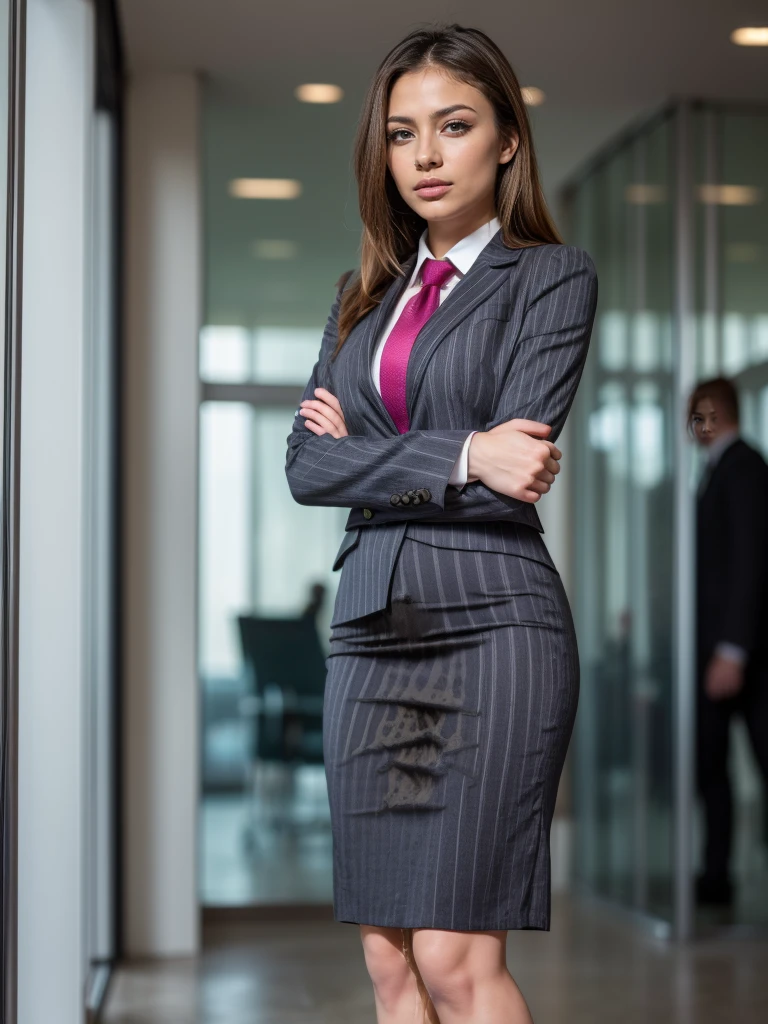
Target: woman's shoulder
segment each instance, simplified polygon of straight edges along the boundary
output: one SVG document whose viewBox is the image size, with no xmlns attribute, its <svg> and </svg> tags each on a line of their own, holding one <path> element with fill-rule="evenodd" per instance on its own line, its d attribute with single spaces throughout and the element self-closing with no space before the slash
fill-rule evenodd
<svg viewBox="0 0 768 1024">
<path fill-rule="evenodd" d="M 561 243 L 544 243 L 540 245 L 528 247 L 529 259 L 533 260 L 537 267 L 545 268 L 559 265 L 568 270 L 585 270 L 591 275 L 596 275 L 595 265 L 589 253 L 583 248 L 573 245 Z"/>
</svg>

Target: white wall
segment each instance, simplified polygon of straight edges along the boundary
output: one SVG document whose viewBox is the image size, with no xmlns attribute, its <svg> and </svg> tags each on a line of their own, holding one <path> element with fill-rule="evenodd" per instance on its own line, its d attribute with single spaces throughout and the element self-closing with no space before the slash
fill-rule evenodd
<svg viewBox="0 0 768 1024">
<path fill-rule="evenodd" d="M 125 720 L 125 913 L 127 953 L 138 956 L 193 954 L 200 946 L 197 884 L 198 728 L 198 691 L 196 665 L 197 438 L 199 390 L 197 353 L 201 303 L 201 226 L 198 141 L 199 86 L 195 76 L 183 74 L 135 74 L 129 83 L 127 130 L 127 276 L 124 375 L 125 548 L 124 699 Z"/>
<path fill-rule="evenodd" d="M 86 333 L 86 238 L 92 84 L 93 12 L 88 0 L 27 0 L 26 127 L 22 332 L 20 525 L 19 750 L 18 1020 L 23 1024 L 80 1024 L 83 1018 L 83 987 L 88 957 L 85 922 L 85 801 L 86 771 L 84 716 L 83 440 L 84 344 Z"/>
</svg>

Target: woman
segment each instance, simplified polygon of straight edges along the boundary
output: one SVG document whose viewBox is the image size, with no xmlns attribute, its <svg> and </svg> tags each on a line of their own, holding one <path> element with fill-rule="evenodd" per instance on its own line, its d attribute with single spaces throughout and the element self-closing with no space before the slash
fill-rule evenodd
<svg viewBox="0 0 768 1024">
<path fill-rule="evenodd" d="M 371 84 L 360 120 L 355 155 L 363 233 L 360 269 L 337 294 L 323 335 L 320 353 L 288 440 L 286 477 L 298 502 L 352 508 L 335 568 L 344 564 L 334 611 L 324 707 L 324 750 L 334 840 L 334 909 L 337 920 L 359 924 L 380 1024 L 411 1022 L 421 1002 L 431 1021 L 530 1022 L 526 1003 L 504 964 L 508 928 L 550 928 L 549 828 L 578 696 L 578 661 L 571 617 L 562 585 L 543 542 L 535 504 L 555 480 L 561 454 L 554 443 L 574 396 L 586 353 L 597 299 L 594 268 L 586 252 L 561 244 L 542 197 L 524 104 L 516 77 L 499 48 L 481 31 L 451 26 L 412 32 L 385 57 Z"/>
</svg>

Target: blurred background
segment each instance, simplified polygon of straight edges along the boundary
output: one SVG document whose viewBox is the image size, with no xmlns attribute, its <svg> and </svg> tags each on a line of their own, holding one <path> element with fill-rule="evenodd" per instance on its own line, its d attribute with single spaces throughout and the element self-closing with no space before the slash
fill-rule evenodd
<svg viewBox="0 0 768 1024">
<path fill-rule="evenodd" d="M 549 547 L 566 583 L 578 627 L 582 669 L 579 711 L 552 831 L 553 935 L 511 935 L 517 979 L 542 1021 L 697 1021 L 763 1019 L 768 1006 L 768 830 L 764 789 L 742 720 L 733 721 L 729 760 L 734 798 L 733 901 L 723 908 L 696 903 L 703 826 L 695 788 L 695 495 L 703 464 L 685 432 L 686 401 L 695 381 L 724 374 L 739 388 L 743 438 L 768 455 L 768 10 L 756 0 L 499 3 L 495 0 L 443 4 L 289 0 L 276 6 L 230 0 L 0 0 L 0 164 L 4 334 L 2 549 L 2 989 L 6 1024 L 68 1024 L 100 1016 L 111 1022 L 372 1021 L 373 1003 L 354 931 L 331 922 L 331 839 L 322 755 L 324 662 L 338 575 L 330 570 L 349 510 L 298 506 L 284 480 L 285 447 L 341 273 L 356 266 L 361 228 L 350 151 L 365 88 L 384 53 L 413 27 L 438 20 L 482 28 L 504 49 L 524 88 L 547 199 L 566 242 L 586 248 L 598 267 L 599 303 L 588 363 L 562 442 L 565 471 L 540 506 Z"/>
</svg>

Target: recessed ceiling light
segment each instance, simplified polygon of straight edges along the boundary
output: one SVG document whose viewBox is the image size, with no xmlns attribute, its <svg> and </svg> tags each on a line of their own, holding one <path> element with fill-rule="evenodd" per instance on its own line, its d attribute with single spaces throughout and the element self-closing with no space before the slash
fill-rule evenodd
<svg viewBox="0 0 768 1024">
<path fill-rule="evenodd" d="M 344 92 L 339 86 L 331 84 L 315 83 L 309 83 L 298 86 L 294 91 L 295 96 L 301 101 L 311 103 L 334 103 L 339 101 L 343 98 Z"/>
<path fill-rule="evenodd" d="M 273 260 L 289 260 L 296 256 L 298 249 L 297 243 L 291 240 L 277 239 L 258 239 L 253 242 L 252 248 L 253 256 L 260 259 Z"/>
<path fill-rule="evenodd" d="M 229 187 L 229 194 L 235 198 L 252 199 L 292 199 L 301 194 L 301 183 L 294 179 L 266 178 L 239 178 L 231 181 Z"/>
<path fill-rule="evenodd" d="M 754 27 L 742 27 L 737 29 L 732 32 L 730 37 L 731 41 L 737 45 L 744 46 L 768 46 L 768 26 Z"/>
<path fill-rule="evenodd" d="M 546 96 L 542 89 L 532 86 L 522 87 L 521 92 L 524 103 L 529 106 L 537 106 L 541 105 L 545 102 Z"/>
<path fill-rule="evenodd" d="M 699 186 L 697 190 L 699 199 L 702 203 L 714 205 L 742 206 L 755 205 L 761 202 L 762 192 L 759 188 L 748 186 L 703 184 Z"/>
</svg>

